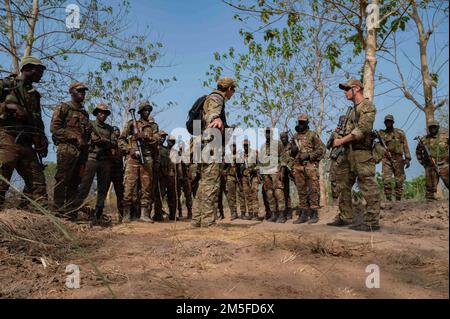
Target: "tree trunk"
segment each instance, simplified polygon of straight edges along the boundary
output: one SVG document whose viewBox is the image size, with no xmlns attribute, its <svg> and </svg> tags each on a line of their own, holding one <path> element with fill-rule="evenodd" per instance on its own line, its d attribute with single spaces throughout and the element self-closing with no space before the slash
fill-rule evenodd
<svg viewBox="0 0 450 319">
<path fill-rule="evenodd" d="M 363 74 L 364 96 L 371 101 L 373 101 L 375 83 L 375 72 L 377 61 L 376 55 L 377 49 L 376 33 L 376 29 L 372 28 L 371 30 L 367 30 L 367 36 L 365 40 L 365 58 Z M 378 5 L 378 0 L 372 0 L 372 4 Z"/>
<path fill-rule="evenodd" d="M 14 31 L 14 26 L 12 12 L 11 14 L 10 0 L 5 0 L 5 6 L 7 13 L 7 20 L 8 36 L 10 53 L 12 57 L 13 65 L 13 73 L 19 74 L 19 59 L 17 53 L 15 42 Z"/>
<path fill-rule="evenodd" d="M 32 51 L 32 49 L 34 42 L 34 35 L 36 23 L 38 18 L 39 8 L 39 1 L 37 0 L 33 0 L 32 13 L 32 14 L 29 20 L 28 19 L 28 24 L 29 26 L 26 40 L 27 44 L 24 52 L 24 56 L 30 56 Z"/>
</svg>

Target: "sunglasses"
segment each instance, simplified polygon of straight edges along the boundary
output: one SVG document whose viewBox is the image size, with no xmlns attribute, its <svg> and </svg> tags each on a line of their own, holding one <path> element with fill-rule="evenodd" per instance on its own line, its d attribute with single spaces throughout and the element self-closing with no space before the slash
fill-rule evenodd
<svg viewBox="0 0 450 319">
<path fill-rule="evenodd" d="M 348 87 L 344 88 L 344 91 L 347 92 L 351 90 L 353 87 L 354 89 L 353 85 L 352 87 Z"/>
<path fill-rule="evenodd" d="M 81 89 L 76 89 L 75 91 L 78 93 L 86 93 L 87 90 L 83 88 Z"/>
</svg>

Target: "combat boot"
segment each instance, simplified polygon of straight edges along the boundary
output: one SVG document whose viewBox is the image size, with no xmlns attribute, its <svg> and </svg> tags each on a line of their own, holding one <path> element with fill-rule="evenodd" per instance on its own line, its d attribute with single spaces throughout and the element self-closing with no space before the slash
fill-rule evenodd
<svg viewBox="0 0 450 319">
<path fill-rule="evenodd" d="M 124 207 L 122 221 L 123 223 L 127 223 L 131 222 L 130 213 L 130 207 Z"/>
<path fill-rule="evenodd" d="M 251 220 L 251 216 L 245 214 L 245 212 L 241 212 L 241 216 L 240 218 L 244 220 Z"/>
<path fill-rule="evenodd" d="M 292 209 L 290 208 L 288 209 L 287 210 L 287 214 L 286 218 L 288 219 L 292 219 L 293 217 Z"/>
<path fill-rule="evenodd" d="M 298 219 L 293 222 L 293 224 L 298 224 L 305 223 L 308 219 L 308 211 L 305 209 L 301 209 L 300 212 Z"/>
<path fill-rule="evenodd" d="M 278 220 L 279 216 L 279 212 L 274 212 L 268 220 L 270 222 L 276 222 Z"/>
<path fill-rule="evenodd" d="M 192 220 L 192 207 L 188 207 L 187 210 L 188 208 L 187 219 Z"/>
<path fill-rule="evenodd" d="M 162 211 L 155 210 L 155 213 L 152 218 L 153 221 L 163 221 L 163 215 Z"/>
<path fill-rule="evenodd" d="M 96 207 L 94 211 L 91 216 L 91 221 L 93 225 L 98 224 L 101 218 L 101 216 L 103 213 L 103 207 Z"/>
<path fill-rule="evenodd" d="M 309 224 L 313 224 L 318 222 L 319 218 L 318 214 L 318 210 L 316 209 L 312 209 L 310 210 L 311 216 L 311 217 L 309 221 L 308 222 Z"/>
<path fill-rule="evenodd" d="M 285 223 L 287 220 L 286 215 L 287 217 L 287 210 L 284 210 L 284 211 L 280 213 L 277 220 L 276 219 L 276 223 Z"/>
<path fill-rule="evenodd" d="M 257 212 L 253 213 L 252 214 L 252 220 L 260 221 L 264 220 L 264 217 L 260 216 L 259 217 Z"/>
<path fill-rule="evenodd" d="M 149 216 L 149 209 L 145 207 L 142 207 L 140 213 L 141 213 L 140 216 L 139 221 L 144 222 L 148 222 L 152 223 L 154 222 Z"/>
<path fill-rule="evenodd" d="M 237 212 L 233 212 L 232 211 L 230 220 L 232 221 L 233 220 L 238 219 L 238 216 Z"/>
</svg>

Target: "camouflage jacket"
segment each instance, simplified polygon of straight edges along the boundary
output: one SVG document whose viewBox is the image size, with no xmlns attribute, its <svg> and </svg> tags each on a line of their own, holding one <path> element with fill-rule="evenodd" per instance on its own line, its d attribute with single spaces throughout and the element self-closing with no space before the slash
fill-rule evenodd
<svg viewBox="0 0 450 319">
<path fill-rule="evenodd" d="M 380 130 L 379 133 L 381 137 L 385 142 L 389 152 L 393 155 L 399 155 L 403 156 L 407 159 L 411 160 L 411 156 L 406 136 L 403 130 L 394 127 L 393 131 Z"/>
<path fill-rule="evenodd" d="M 261 147 L 260 152 L 260 161 L 258 165 L 259 169 L 262 174 L 275 174 L 279 171 L 282 166 L 288 166 L 289 160 L 284 151 L 284 148 L 281 142 L 277 140 L 273 140 L 269 145 L 266 143 Z"/>
<path fill-rule="evenodd" d="M 158 144 L 160 139 L 159 132 L 159 128 L 153 117 L 149 116 L 148 122 L 142 119 L 137 120 L 138 131 L 143 135 L 142 146 L 144 155 L 149 156 L 158 157 Z M 131 120 L 126 123 L 121 135 L 119 139 L 119 143 L 120 149 L 124 152 L 128 154 L 133 152 L 137 150 L 137 146 L 136 141 L 134 137 L 134 130 L 133 121 Z"/>
<path fill-rule="evenodd" d="M 78 147 L 87 147 L 88 144 L 91 137 L 92 129 L 92 125 L 89 119 L 89 115 L 82 105 L 78 106 L 71 102 L 62 102 L 55 108 L 52 116 L 50 129 L 52 134 L 52 138 L 55 145 L 64 144 L 72 144 Z M 83 145 L 78 145 L 78 138 L 81 138 Z"/>
<path fill-rule="evenodd" d="M 224 173 L 229 176 L 236 176 L 236 175 L 240 177 L 244 166 L 243 163 L 243 154 L 239 152 L 235 154 L 228 153 L 225 156 Z"/>
<path fill-rule="evenodd" d="M 166 176 L 175 177 L 176 171 L 176 164 L 172 162 L 171 158 L 170 157 L 170 151 L 168 147 L 164 146 L 161 145 L 159 149 L 159 166 L 158 173 L 162 176 Z"/>
<path fill-rule="evenodd" d="M 345 135 L 351 134 L 355 137 L 355 141 L 350 143 L 354 150 L 372 150 L 372 131 L 376 113 L 376 109 L 372 102 L 365 98 L 361 103 L 357 104 L 352 110 L 344 130 Z"/>
<path fill-rule="evenodd" d="M 37 136 L 38 137 L 46 140 L 45 135 L 45 128 L 42 118 L 40 101 L 41 95 L 31 84 L 27 84 L 20 78 L 12 78 L 2 79 L 0 82 L 0 93 L 5 96 L 4 103 L 0 104 L 0 130 L 8 134 L 16 136 L 20 134 L 20 138 L 18 142 L 27 143 L 32 143 L 32 139 Z M 13 116 L 6 108 L 6 104 L 17 104 L 21 106 L 26 114 L 25 118 L 19 119 Z"/>
<path fill-rule="evenodd" d="M 441 131 L 434 137 L 426 136 L 421 139 L 422 141 L 427 147 L 431 154 L 432 159 L 433 158 L 437 165 L 441 166 L 449 163 L 449 135 L 448 131 Z M 421 164 L 425 166 L 430 165 L 426 161 L 425 151 L 421 144 L 419 143 L 416 148 L 416 156 L 418 160 Z"/>
<path fill-rule="evenodd" d="M 310 155 L 309 162 L 320 162 L 326 152 L 326 148 L 324 144 L 318 135 L 314 132 L 310 130 L 301 133 L 297 132 L 294 135 L 294 139 L 296 140 L 299 147 L 298 153 L 295 156 L 295 162 L 299 163 L 300 154 L 306 153 Z"/>
<path fill-rule="evenodd" d="M 91 121 L 92 131 L 91 138 L 89 142 L 89 159 L 105 160 L 106 159 L 113 160 L 116 154 L 115 153 L 117 149 L 117 139 L 114 133 L 113 127 L 106 123 L 101 123 L 97 120 Z"/>
<path fill-rule="evenodd" d="M 243 164 L 243 175 L 246 176 L 255 176 L 257 172 L 258 164 L 257 159 L 257 155 L 255 150 L 249 149 L 249 150 L 248 154 L 244 153 L 243 156 L 244 163 Z"/>
<path fill-rule="evenodd" d="M 225 104 L 226 99 L 224 93 L 220 91 L 216 90 L 211 93 L 211 94 L 207 96 L 203 106 L 203 110 L 202 127 L 205 128 L 216 118 L 221 118 L 226 128 Z"/>
<path fill-rule="evenodd" d="M 290 142 L 289 142 L 285 145 L 284 146 L 282 142 L 281 144 L 282 148 L 282 155 L 286 160 L 286 166 L 290 169 L 291 169 L 294 163 L 294 158 L 291 154 L 292 146 Z"/>
</svg>

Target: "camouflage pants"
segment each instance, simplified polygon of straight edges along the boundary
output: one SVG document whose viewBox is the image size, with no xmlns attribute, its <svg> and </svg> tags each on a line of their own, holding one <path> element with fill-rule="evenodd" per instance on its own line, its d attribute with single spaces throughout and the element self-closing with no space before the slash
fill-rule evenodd
<svg viewBox="0 0 450 319">
<path fill-rule="evenodd" d="M 392 200 L 392 182 L 396 183 L 395 184 L 395 197 L 397 201 L 401 200 L 403 193 L 403 185 L 406 178 L 404 167 L 405 164 L 401 154 L 392 155 L 392 162 L 384 157 L 382 163 L 382 175 L 384 187 L 384 193 L 387 200 Z"/>
<path fill-rule="evenodd" d="M 15 168 L 19 175 L 23 178 L 25 185 L 25 194 L 43 204 L 46 204 L 47 198 L 46 183 L 43 168 L 39 164 L 35 153 L 30 145 L 15 144 L 15 137 L 9 134 L 0 132 L 0 174 L 8 181 L 10 181 Z M 4 204 L 6 192 L 8 191 L 10 185 L 6 182 L 0 179 L 0 207 Z"/>
<path fill-rule="evenodd" d="M 81 181 L 81 177 L 84 172 L 87 159 L 87 156 L 71 144 L 59 144 L 57 148 L 57 165 L 55 177 L 54 198 L 54 205 L 56 209 L 70 208 L 74 208 L 79 185 Z"/>
<path fill-rule="evenodd" d="M 438 174 L 434 168 L 432 167 L 425 167 L 426 190 L 426 199 L 429 200 L 434 200 L 440 178 Z M 447 189 L 449 188 L 449 165 L 447 164 L 439 166 L 439 169 L 440 175 Z"/>
<path fill-rule="evenodd" d="M 226 182 L 226 178 L 222 176 L 221 178 L 219 191 L 218 198 L 218 212 L 221 216 L 222 215 L 224 214 L 223 199 L 225 194 L 225 196 L 227 195 Z"/>
<path fill-rule="evenodd" d="M 306 209 L 310 208 L 317 209 L 320 207 L 320 192 L 319 177 L 318 164 L 308 162 L 305 166 L 299 163 L 295 163 L 293 169 L 293 173 L 298 194 L 299 200 L 299 209 Z"/>
<path fill-rule="evenodd" d="M 192 191 L 191 182 L 190 178 L 186 177 L 187 178 L 178 179 L 177 186 L 177 205 L 178 211 L 180 216 L 182 216 L 182 212 L 181 195 L 183 193 L 185 201 L 186 206 L 188 210 L 192 210 Z"/>
<path fill-rule="evenodd" d="M 357 181 L 360 190 L 366 202 L 366 212 L 364 216 L 364 223 L 369 226 L 378 226 L 380 214 L 380 206 L 379 193 L 375 177 L 375 161 L 372 156 L 372 152 L 364 150 L 355 150 L 352 152 L 346 151 L 338 165 L 336 175 L 338 183 L 338 188 L 340 192 L 339 201 L 339 206 L 340 212 L 339 216 L 343 221 L 352 222 L 353 217 L 352 198 L 352 188 Z"/>
<path fill-rule="evenodd" d="M 125 208 L 129 208 L 133 202 L 135 191 L 140 178 L 141 192 L 141 202 L 140 204 L 144 207 L 148 207 L 150 203 L 152 194 L 153 174 L 153 160 L 151 156 L 147 156 L 143 159 L 145 160 L 145 164 L 141 164 L 139 160 L 129 157 L 128 157 L 125 170 L 124 185 L 125 188 L 124 193 L 124 198 L 123 205 Z"/>
<path fill-rule="evenodd" d="M 337 162 L 338 161 L 330 159 L 329 175 L 329 179 L 331 187 L 331 192 L 333 200 L 337 200 L 339 196 L 339 192 L 337 188 L 337 179 L 336 177 L 337 165 L 338 167 Z"/>
<path fill-rule="evenodd" d="M 288 172 L 283 178 L 284 188 L 285 205 L 286 209 L 290 210 L 292 207 L 292 203 L 290 193 L 290 177 Z"/>
<path fill-rule="evenodd" d="M 279 174 L 273 174 L 269 175 L 264 175 L 263 180 L 263 192 L 265 192 L 266 200 L 267 200 L 268 208 L 270 209 L 270 213 L 281 212 L 285 211 L 285 200 L 283 186 L 283 182 Z"/>
<path fill-rule="evenodd" d="M 202 226 L 209 226 L 215 223 L 215 220 L 218 207 L 218 195 L 220 187 L 220 182 L 222 171 L 222 163 L 203 163 L 201 167 L 201 178 L 199 184 L 198 195 L 196 199 L 196 210 L 193 212 L 192 225 L 197 227 Z"/>
<path fill-rule="evenodd" d="M 123 209 L 124 187 L 124 172 L 122 163 L 113 163 L 111 173 L 111 182 L 114 188 L 114 189 L 116 196 L 117 208 L 120 215 L 124 214 L 123 213 Z"/>
<path fill-rule="evenodd" d="M 176 205 L 177 201 L 176 192 L 176 185 L 174 176 L 166 176 L 160 175 L 159 181 L 159 185 L 157 187 L 157 194 L 158 198 L 156 198 L 154 202 L 155 206 L 155 214 L 162 214 L 162 202 L 167 195 L 167 203 L 168 205 L 170 218 L 175 218 L 176 212 Z"/>
<path fill-rule="evenodd" d="M 247 204 L 248 212 L 250 213 L 254 213 L 258 214 L 259 212 L 258 191 L 258 178 L 256 177 L 243 177 L 242 182 L 243 180 L 243 190 L 245 194 L 245 199 L 247 200 Z"/>
<path fill-rule="evenodd" d="M 240 180 L 236 180 L 236 177 L 232 176 L 233 175 L 228 175 L 226 181 L 227 197 L 228 205 L 232 214 L 237 212 L 237 202 L 239 201 L 240 213 L 246 213 L 246 207 L 245 196 L 243 190 L 242 185 Z"/>
<path fill-rule="evenodd" d="M 77 197 L 75 201 L 75 206 L 79 207 L 84 204 L 84 202 L 88 196 L 95 176 L 97 176 L 97 190 L 96 207 L 100 208 L 104 208 L 104 203 L 108 192 L 111 180 L 111 172 L 112 164 L 110 160 L 108 159 L 103 160 L 89 159 L 86 164 L 86 168 L 81 180 L 79 191 Z"/>
</svg>

